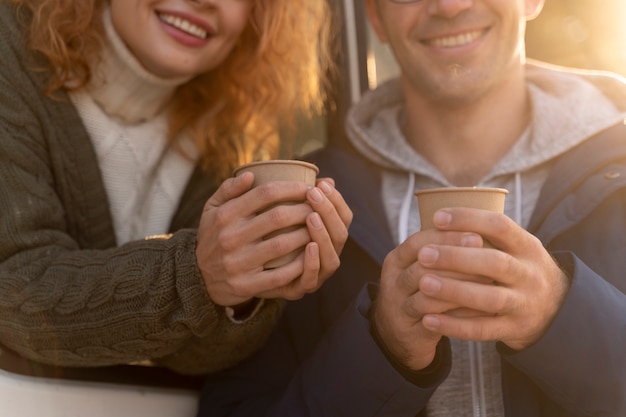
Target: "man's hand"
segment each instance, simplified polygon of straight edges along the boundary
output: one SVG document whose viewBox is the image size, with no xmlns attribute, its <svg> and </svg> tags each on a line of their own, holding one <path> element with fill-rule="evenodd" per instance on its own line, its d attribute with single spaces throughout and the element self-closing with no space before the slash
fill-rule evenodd
<svg viewBox="0 0 626 417">
<path fill-rule="evenodd" d="M 436 225 L 440 230 L 469 231 L 480 234 L 491 242 L 497 249 L 445 246 L 437 243 L 420 248 L 419 261 L 421 267 L 432 271 L 420 280 L 419 291 L 431 300 L 487 313 L 478 317 L 460 317 L 444 312 L 431 312 L 423 317 L 423 326 L 430 331 L 452 337 L 477 341 L 500 340 L 512 349 L 521 350 L 531 345 L 541 338 L 558 312 L 569 288 L 569 280 L 538 239 L 504 215 L 486 211 L 463 208 L 449 208 L 435 214 Z M 448 271 L 484 277 L 486 282 L 465 281 L 449 277 Z"/>
<path fill-rule="evenodd" d="M 422 322 L 424 315 L 432 312 L 443 313 L 458 307 L 452 303 L 442 302 L 426 297 L 420 290 L 420 282 L 424 276 L 430 275 L 434 271 L 418 263 L 418 253 L 426 244 L 450 245 L 462 247 L 478 248 L 482 246 L 483 242 L 480 236 L 472 233 L 441 232 L 432 228 L 412 235 L 403 243 L 389 253 L 384 262 L 382 271 L 379 296 L 375 302 L 373 318 L 376 330 L 389 351 L 403 364 L 412 370 L 420 370 L 428 366 L 433 360 L 442 333 L 436 330 L 426 328 Z M 448 276 L 461 280 L 469 280 L 476 278 L 456 273 L 449 273 Z"/>
</svg>

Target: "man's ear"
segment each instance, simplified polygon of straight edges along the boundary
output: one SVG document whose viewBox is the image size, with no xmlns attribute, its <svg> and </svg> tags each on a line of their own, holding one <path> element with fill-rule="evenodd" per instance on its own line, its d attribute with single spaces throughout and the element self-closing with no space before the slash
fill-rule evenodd
<svg viewBox="0 0 626 417">
<path fill-rule="evenodd" d="M 525 5 L 526 19 L 531 20 L 535 18 L 540 14 L 542 9 L 544 5 L 545 0 L 525 0 Z"/>
<path fill-rule="evenodd" d="M 370 23 L 380 42 L 386 44 L 387 40 L 386 34 L 380 19 L 380 15 L 378 7 L 375 0 L 365 0 L 365 9 Z"/>
</svg>

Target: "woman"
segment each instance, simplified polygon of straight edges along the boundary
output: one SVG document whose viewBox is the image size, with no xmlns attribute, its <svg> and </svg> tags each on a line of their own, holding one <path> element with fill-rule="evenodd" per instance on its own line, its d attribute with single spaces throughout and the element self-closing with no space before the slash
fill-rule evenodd
<svg viewBox="0 0 626 417">
<path fill-rule="evenodd" d="M 310 189 L 299 183 L 253 188 L 251 174 L 229 179 L 233 168 L 245 161 L 276 156 L 278 121 L 289 121 L 295 110 L 306 110 L 321 103 L 319 79 L 328 61 L 326 11 L 323 1 L 261 0 L 13 0 L 0 3 L 0 49 L 3 59 L 0 96 L 0 343 L 29 359 L 53 365 L 81 367 L 102 366 L 148 360 L 185 374 L 205 373 L 226 367 L 255 351 L 265 339 L 280 312 L 283 299 L 295 299 L 319 287 L 338 266 L 338 255 L 345 241 L 352 214 L 329 178 Z M 305 255 L 277 270 L 263 270 L 263 263 L 306 243 Z M 308 228 L 266 241 L 261 238 L 269 231 L 304 222 Z M 263 204 L 296 199 L 308 202 L 255 216 Z"/>
</svg>

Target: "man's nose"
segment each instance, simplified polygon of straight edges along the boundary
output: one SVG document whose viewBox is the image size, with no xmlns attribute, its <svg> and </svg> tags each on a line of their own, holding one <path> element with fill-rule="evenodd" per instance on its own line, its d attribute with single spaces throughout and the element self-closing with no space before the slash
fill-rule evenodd
<svg viewBox="0 0 626 417">
<path fill-rule="evenodd" d="M 445 17 L 453 17 L 466 10 L 470 8 L 473 4 L 475 0 L 429 0 L 428 10 L 431 14 L 444 16 Z"/>
</svg>

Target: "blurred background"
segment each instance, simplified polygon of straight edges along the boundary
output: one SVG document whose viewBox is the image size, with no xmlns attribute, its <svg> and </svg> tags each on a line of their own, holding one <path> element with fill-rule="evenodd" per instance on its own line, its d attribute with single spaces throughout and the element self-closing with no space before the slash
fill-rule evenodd
<svg viewBox="0 0 626 417">
<path fill-rule="evenodd" d="M 539 17 L 528 23 L 527 34 L 527 56 L 557 64 L 582 68 L 610 70 L 626 76 L 626 0 L 546 0 L 544 8 Z"/>
</svg>

